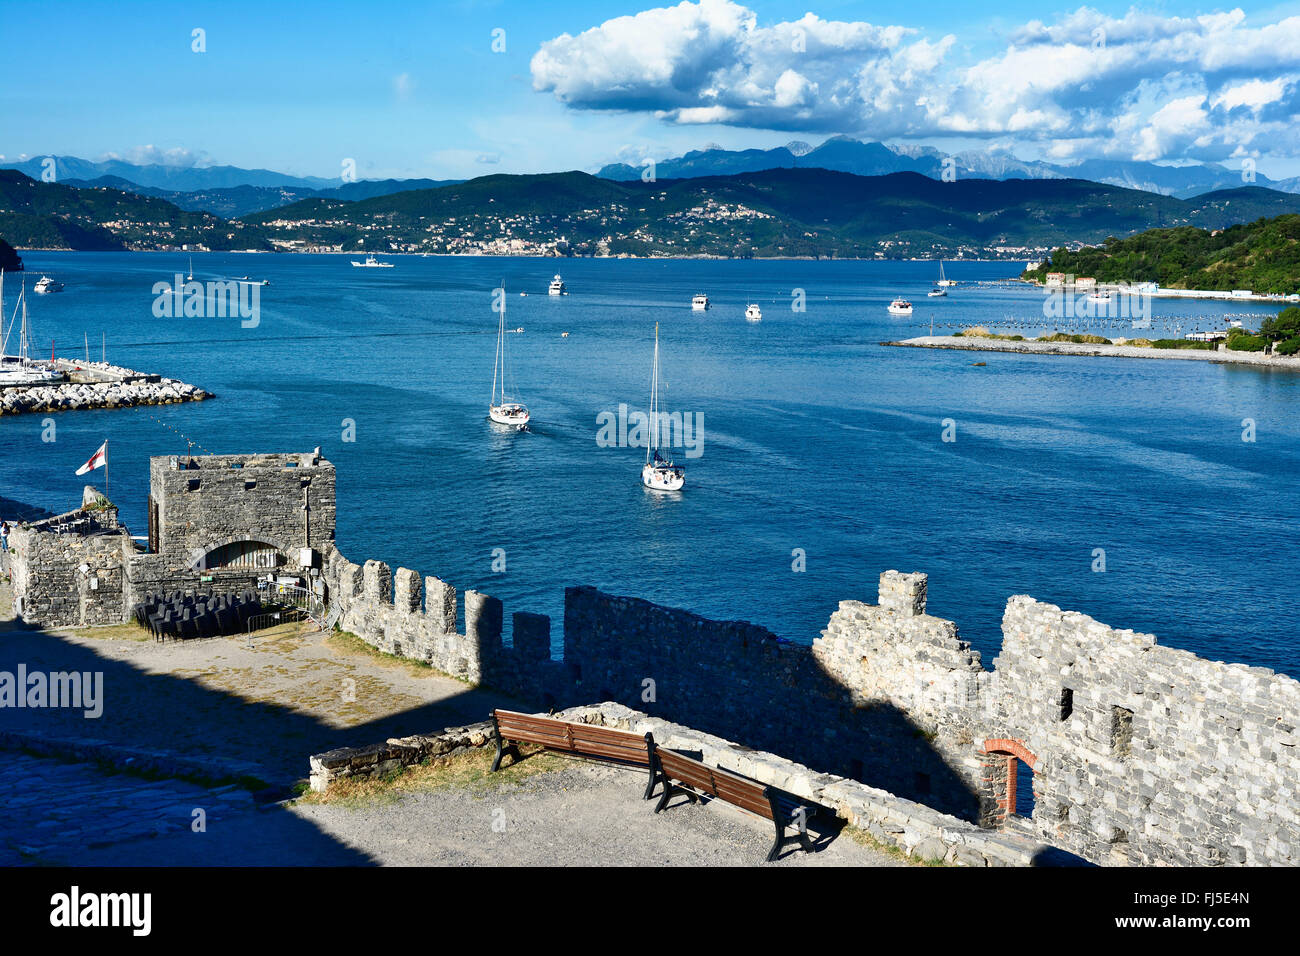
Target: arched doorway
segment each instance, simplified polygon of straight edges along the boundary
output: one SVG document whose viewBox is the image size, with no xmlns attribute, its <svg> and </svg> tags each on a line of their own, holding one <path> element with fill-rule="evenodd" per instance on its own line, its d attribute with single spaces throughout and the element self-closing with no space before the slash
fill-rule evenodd
<svg viewBox="0 0 1300 956">
<path fill-rule="evenodd" d="M 1034 810 L 1034 770 L 1039 760 L 1026 746 L 1023 740 L 1004 738 L 991 738 L 984 741 L 983 784 L 981 823 L 986 826 L 1000 826 L 1013 816 L 1032 817 Z"/>
<path fill-rule="evenodd" d="M 240 570 L 271 571 L 285 564 L 285 558 L 279 548 L 266 542 L 251 540 L 238 540 L 221 545 L 206 553 L 201 561 L 200 570 Z"/>
</svg>

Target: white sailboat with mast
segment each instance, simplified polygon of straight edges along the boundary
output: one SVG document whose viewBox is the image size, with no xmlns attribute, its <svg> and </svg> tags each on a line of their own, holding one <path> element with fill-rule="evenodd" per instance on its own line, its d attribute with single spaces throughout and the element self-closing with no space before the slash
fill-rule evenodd
<svg viewBox="0 0 1300 956">
<path fill-rule="evenodd" d="M 4 329 L 3 341 L 0 345 L 0 386 L 50 384 L 60 379 L 61 375 L 47 368 L 32 364 L 29 355 L 29 328 L 24 284 L 19 300 L 22 318 L 19 334 L 18 356 L 7 355 L 7 348 L 16 314 Z M 3 271 L 0 269 L 0 323 L 3 323 Z M 16 305 L 15 313 L 19 312 Z"/>
<path fill-rule="evenodd" d="M 660 450 L 660 406 L 658 397 L 659 385 L 659 328 L 656 322 L 654 355 L 652 370 L 651 397 L 649 417 L 649 437 L 647 441 L 646 463 L 642 470 L 642 484 L 653 490 L 676 491 L 684 487 L 684 468 L 662 457 Z"/>
<path fill-rule="evenodd" d="M 505 325 L 506 297 L 503 283 L 501 287 L 498 340 L 494 372 L 493 391 L 489 409 L 489 418 L 492 422 L 522 430 L 526 428 L 530 421 L 530 412 L 524 404 L 509 399 L 506 390 L 506 354 Z"/>
</svg>

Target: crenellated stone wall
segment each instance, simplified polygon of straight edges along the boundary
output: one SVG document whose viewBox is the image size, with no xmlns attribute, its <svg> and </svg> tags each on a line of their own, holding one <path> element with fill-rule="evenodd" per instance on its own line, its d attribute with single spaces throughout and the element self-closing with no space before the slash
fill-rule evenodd
<svg viewBox="0 0 1300 956">
<path fill-rule="evenodd" d="M 542 708 L 575 706 L 584 700 L 607 700 L 758 748 L 987 827 L 1010 827 L 1094 862 L 1114 864 L 1290 864 L 1300 858 L 1296 726 L 1300 721 L 1300 683 L 1264 669 L 1212 662 L 1021 595 L 1010 599 L 1003 622 L 1004 644 L 990 672 L 951 622 L 926 614 L 926 576 L 889 571 L 881 574 L 877 604 L 843 601 L 812 646 L 793 644 L 747 622 L 722 622 L 585 587 L 567 589 L 560 661 L 551 659 L 550 621 L 540 614 L 511 613 L 512 642 L 505 643 L 506 612 L 500 600 L 471 590 L 464 593 L 464 634 L 448 630 L 447 585 L 424 589 L 439 600 L 421 609 L 416 573 L 370 562 L 362 569 L 333 552 L 327 563 L 332 598 L 345 609 L 342 624 L 382 650 L 416 658 L 475 683 L 489 684 Z M 1017 767 L 1032 770 L 1033 816 L 1016 816 Z"/>
</svg>

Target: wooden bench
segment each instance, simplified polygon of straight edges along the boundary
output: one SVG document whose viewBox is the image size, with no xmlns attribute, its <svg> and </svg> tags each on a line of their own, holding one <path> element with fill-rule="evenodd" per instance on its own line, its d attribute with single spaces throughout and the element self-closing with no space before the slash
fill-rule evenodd
<svg viewBox="0 0 1300 956">
<path fill-rule="evenodd" d="M 654 812 L 663 811 L 674 793 L 683 793 L 694 803 L 700 795 L 717 798 L 773 822 L 776 832 L 775 841 L 766 858 L 768 862 L 776 860 L 785 844 L 797 839 L 805 852 L 812 852 L 812 846 L 807 834 L 807 817 L 816 808 L 791 795 L 720 768 L 713 767 L 668 749 L 655 748 L 651 755 L 651 790 L 656 783 L 663 783 L 663 792 Z M 786 830 L 793 827 L 797 830 L 794 836 L 786 836 Z"/>
<path fill-rule="evenodd" d="M 652 734 L 648 732 L 642 735 L 626 731 L 497 709 L 491 715 L 497 752 L 490 770 L 496 773 L 506 752 L 511 753 L 513 763 L 522 758 L 515 743 L 522 742 L 538 744 L 547 749 L 624 765 L 644 767 L 651 772 L 643 798 L 649 800 L 654 784 L 652 758 L 656 749 Z"/>
</svg>

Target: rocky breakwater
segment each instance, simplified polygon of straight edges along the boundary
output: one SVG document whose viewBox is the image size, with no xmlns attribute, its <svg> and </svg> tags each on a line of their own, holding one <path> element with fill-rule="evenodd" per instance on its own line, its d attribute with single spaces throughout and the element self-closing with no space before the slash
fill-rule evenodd
<svg viewBox="0 0 1300 956">
<path fill-rule="evenodd" d="M 72 410 L 99 409 L 169 404 L 213 398 L 212 394 L 198 387 L 180 381 L 98 363 L 65 372 L 71 380 L 50 385 L 32 386 L 16 386 L 0 389 L 0 416 L 32 412 L 39 413 Z"/>
</svg>

